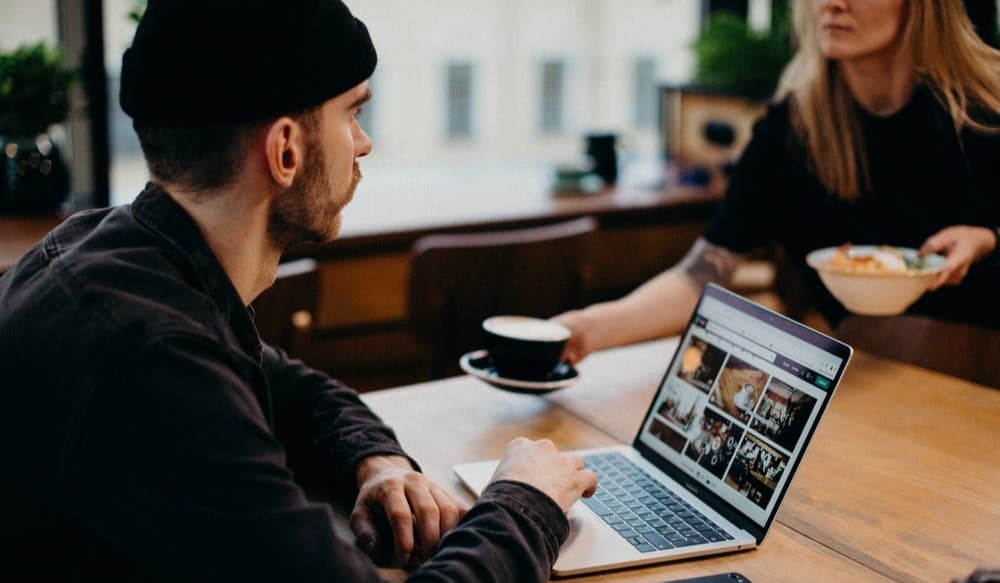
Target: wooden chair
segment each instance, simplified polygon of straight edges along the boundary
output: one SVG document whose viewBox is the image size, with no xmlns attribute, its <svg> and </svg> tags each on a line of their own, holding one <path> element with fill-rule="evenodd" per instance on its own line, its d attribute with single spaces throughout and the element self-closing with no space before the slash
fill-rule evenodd
<svg viewBox="0 0 1000 583">
<path fill-rule="evenodd" d="M 836 336 L 856 348 L 993 387 L 1000 387 L 1000 330 L 918 316 L 907 315 L 892 317 L 871 317 L 852 315 L 843 320 L 836 328 Z"/>
<path fill-rule="evenodd" d="M 587 303 L 591 277 L 589 246 L 596 228 L 596 221 L 588 216 L 583 218 L 550 226 L 498 232 L 426 236 L 416 241 L 411 249 L 411 273 L 409 283 L 409 312 L 415 338 L 427 349 L 431 378 L 437 378 L 459 372 L 457 360 L 464 353 L 482 346 L 481 321 L 489 316 L 507 314 L 549 317 Z"/>
<path fill-rule="evenodd" d="M 392 327 L 373 334 L 360 341 L 323 328 L 316 315 L 324 292 L 318 262 L 307 258 L 279 265 L 275 284 L 254 301 L 255 322 L 262 339 L 272 345 L 283 348 L 288 354 L 362 392 L 417 382 L 428 378 L 424 353 L 416 343 L 409 328 L 401 322 L 398 330 Z"/>
<path fill-rule="evenodd" d="M 318 274 L 316 261 L 308 258 L 279 264 L 275 284 L 259 296 L 253 303 L 256 327 L 262 339 L 269 344 L 280 347 L 293 356 L 301 358 L 305 336 L 310 333 L 312 317 L 316 310 L 318 295 Z"/>
</svg>

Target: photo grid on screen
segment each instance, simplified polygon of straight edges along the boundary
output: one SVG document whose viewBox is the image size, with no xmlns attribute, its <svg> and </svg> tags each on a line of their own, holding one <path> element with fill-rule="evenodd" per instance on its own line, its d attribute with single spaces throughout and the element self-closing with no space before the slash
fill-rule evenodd
<svg viewBox="0 0 1000 583">
<path fill-rule="evenodd" d="M 766 372 L 763 365 L 754 364 L 755 356 L 737 346 L 724 347 L 693 331 L 686 338 L 674 368 L 666 377 L 648 432 L 669 448 L 693 462 L 760 508 L 767 508 L 817 403 L 815 398 Z"/>
</svg>

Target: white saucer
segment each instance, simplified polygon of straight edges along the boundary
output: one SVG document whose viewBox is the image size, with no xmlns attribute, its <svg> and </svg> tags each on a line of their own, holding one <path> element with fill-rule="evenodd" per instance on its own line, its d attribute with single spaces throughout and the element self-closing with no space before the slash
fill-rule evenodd
<svg viewBox="0 0 1000 583">
<path fill-rule="evenodd" d="M 495 387 L 514 392 L 534 394 L 541 394 L 566 387 L 579 380 L 580 375 L 573 366 L 562 361 L 542 379 L 523 379 L 505 378 L 500 375 L 495 368 L 492 359 L 487 350 L 478 350 L 466 354 L 461 357 L 459 363 L 463 371 Z"/>
</svg>

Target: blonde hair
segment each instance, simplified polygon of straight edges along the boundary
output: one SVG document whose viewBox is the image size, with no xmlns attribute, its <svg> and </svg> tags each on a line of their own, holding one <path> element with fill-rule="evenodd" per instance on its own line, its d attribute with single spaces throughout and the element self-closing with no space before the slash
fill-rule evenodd
<svg viewBox="0 0 1000 583">
<path fill-rule="evenodd" d="M 798 47 L 795 55 L 783 73 L 776 94 L 776 99 L 789 99 L 792 123 L 796 136 L 807 149 L 809 167 L 826 189 L 844 200 L 853 200 L 871 188 L 866 149 L 853 99 L 835 61 L 824 56 L 820 48 L 811 0 L 796 0 L 794 7 L 794 24 Z M 908 51 L 917 82 L 927 86 L 951 116 L 956 132 L 966 128 L 984 132 L 1000 131 L 988 118 L 1000 116 L 1000 52 L 985 44 L 976 33 L 960 0 L 906 0 L 901 28 L 903 50 Z"/>
</svg>

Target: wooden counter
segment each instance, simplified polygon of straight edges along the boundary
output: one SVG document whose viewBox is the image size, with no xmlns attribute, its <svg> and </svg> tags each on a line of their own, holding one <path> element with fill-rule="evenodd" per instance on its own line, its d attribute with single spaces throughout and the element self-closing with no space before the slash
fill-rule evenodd
<svg viewBox="0 0 1000 583">
<path fill-rule="evenodd" d="M 13 266 L 24 253 L 43 238 L 45 234 L 57 226 L 63 220 L 53 215 L 43 215 L 39 216 L 0 216 L 0 274 Z"/>
<path fill-rule="evenodd" d="M 701 232 L 720 201 L 721 185 L 705 188 L 673 186 L 653 189 L 619 188 L 592 194 L 557 194 L 550 191 L 550 174 L 529 166 L 525 171 L 503 167 L 474 172 L 459 168 L 441 173 L 415 172 L 410 182 L 362 181 L 352 202 L 345 210 L 341 235 L 329 244 L 302 246 L 285 255 L 287 260 L 311 256 L 318 261 L 318 292 L 315 301 L 303 302 L 315 307 L 310 363 L 364 390 L 426 379 L 426 357 L 410 333 L 407 295 L 410 270 L 410 247 L 419 237 L 429 234 L 513 229 L 554 223 L 583 216 L 594 216 L 599 224 L 592 258 L 591 300 L 620 296 L 681 259 Z M 0 217 L 0 273 L 14 264 L 19 257 L 60 222 L 56 217 Z"/>
</svg>

